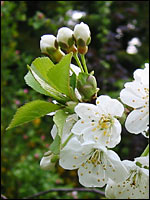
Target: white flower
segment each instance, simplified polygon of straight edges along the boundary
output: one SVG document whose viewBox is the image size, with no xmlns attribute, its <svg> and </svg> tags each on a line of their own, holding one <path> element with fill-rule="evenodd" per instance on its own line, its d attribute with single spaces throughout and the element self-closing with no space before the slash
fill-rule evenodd
<svg viewBox="0 0 150 200">
<path fill-rule="evenodd" d="M 47 35 L 43 35 L 41 38 L 40 43 L 41 52 L 43 53 L 47 53 L 47 49 L 51 48 L 56 49 L 55 43 L 56 41 L 56 37 L 52 35 L 48 34 L 45 34 Z"/>
<path fill-rule="evenodd" d="M 82 22 L 81 23 L 76 25 L 74 29 L 74 36 L 76 40 L 77 41 L 81 40 L 84 41 L 85 45 L 88 45 L 89 44 L 90 36 L 90 30 L 88 25 Z"/>
<path fill-rule="evenodd" d="M 45 153 L 40 162 L 40 167 L 45 170 L 53 170 L 55 165 L 55 163 L 50 160 L 53 158 L 54 154 L 50 151 L 49 151 Z"/>
<path fill-rule="evenodd" d="M 78 140 L 76 136 L 73 136 L 69 141 L 65 147 L 61 150 L 59 163 L 61 167 L 65 169 L 69 169 L 70 170 L 79 168 L 78 171 L 79 180 L 80 184 L 81 184 L 86 187 L 102 187 L 107 183 L 108 177 L 110 177 L 117 182 L 121 181 L 124 177 L 125 179 L 127 175 L 127 173 L 126 169 L 120 160 L 119 156 L 113 151 L 112 150 L 108 150 L 104 147 L 102 147 L 98 145 L 93 142 L 86 142 L 82 143 Z"/>
<path fill-rule="evenodd" d="M 70 29 L 66 27 L 63 27 L 59 29 L 57 35 L 57 39 L 58 43 L 62 43 L 66 45 L 68 46 L 66 47 L 69 47 L 73 45 L 73 31 Z"/>
<path fill-rule="evenodd" d="M 69 115 L 66 119 L 66 121 L 64 125 L 63 130 L 61 141 L 63 143 L 65 142 L 68 137 L 72 134 L 71 130 L 74 124 L 78 119 L 78 116 L 75 114 L 71 114 L 73 115 Z M 54 140 L 57 134 L 57 128 L 55 124 L 54 124 L 52 129 L 51 132 L 52 137 Z"/>
<path fill-rule="evenodd" d="M 134 109 L 127 117 L 125 124 L 126 129 L 130 132 L 136 134 L 140 133 L 146 130 L 149 124 L 149 86 L 148 82 L 149 78 L 149 66 L 148 66 L 144 69 L 138 69 L 134 72 L 134 76 L 135 80 L 131 82 L 129 82 L 125 84 L 125 88 L 121 91 L 120 95 L 121 101 Z"/>
<path fill-rule="evenodd" d="M 105 146 L 112 148 L 114 147 L 120 142 L 121 138 L 120 133 L 121 135 L 121 126 L 118 120 L 115 118 L 116 116 L 121 117 L 123 113 L 124 109 L 123 105 L 117 100 L 116 99 L 112 99 L 108 96 L 104 95 L 102 95 L 96 99 L 96 105 L 91 104 L 87 103 L 79 103 L 75 108 L 75 110 L 76 114 L 81 118 L 77 122 L 72 128 L 72 132 L 77 135 L 82 135 L 83 133 L 83 137 L 85 141 L 93 141 Z"/>
<path fill-rule="evenodd" d="M 138 157 L 134 159 L 136 163 L 137 162 L 140 163 L 142 168 L 149 168 L 149 154 L 146 156 L 144 156 Z"/>
<path fill-rule="evenodd" d="M 135 162 L 134 162 L 126 160 L 124 161 L 123 162 L 126 167 L 127 167 L 128 171 L 129 174 L 127 179 L 120 182 L 121 183 L 116 183 L 116 182 L 109 179 L 108 183 L 105 190 L 105 194 L 107 198 L 114 199 L 149 199 L 149 170 L 147 169 L 141 168 L 136 165 Z"/>
</svg>

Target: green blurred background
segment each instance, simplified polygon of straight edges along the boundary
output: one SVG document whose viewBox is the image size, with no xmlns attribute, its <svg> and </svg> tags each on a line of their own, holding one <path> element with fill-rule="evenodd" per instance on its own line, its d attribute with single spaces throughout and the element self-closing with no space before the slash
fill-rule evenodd
<svg viewBox="0 0 150 200">
<path fill-rule="evenodd" d="M 53 34 L 56 36 L 58 28 L 66 26 L 73 30 L 74 26 L 82 21 L 90 26 L 92 40 L 89 46 L 89 50 L 86 56 L 87 64 L 90 71 L 94 70 L 97 81 L 100 88 L 99 95 L 106 94 L 116 99 L 125 82 L 131 81 L 134 70 L 144 66 L 144 63 L 148 62 L 149 48 L 149 1 L 1 1 L 1 43 L 2 47 L 1 56 L 1 107 L 1 156 L 2 160 L 1 169 L 2 174 L 1 179 L 2 194 L 12 199 L 17 199 L 29 196 L 38 192 L 54 188 L 65 188 L 82 187 L 78 182 L 77 171 L 64 170 L 57 165 L 54 172 L 40 170 L 39 164 L 44 152 L 48 151 L 48 148 L 52 140 L 50 134 L 51 127 L 53 122 L 51 117 L 47 116 L 37 119 L 30 123 L 13 129 L 6 132 L 5 130 L 11 120 L 13 115 L 19 107 L 27 102 L 38 99 L 50 100 L 48 98 L 37 93 L 30 88 L 25 84 L 24 77 L 27 72 L 27 64 L 30 64 L 36 57 L 41 56 L 39 45 L 40 37 L 45 34 Z M 122 140 L 115 150 L 122 159 L 132 159 L 140 155 L 147 144 L 147 140 L 141 135 L 135 135 L 129 134 L 123 127 L 122 136 Z M 105 198 L 96 194 L 87 192 L 75 193 L 52 192 L 36 198 L 53 199 L 98 199 Z"/>
</svg>

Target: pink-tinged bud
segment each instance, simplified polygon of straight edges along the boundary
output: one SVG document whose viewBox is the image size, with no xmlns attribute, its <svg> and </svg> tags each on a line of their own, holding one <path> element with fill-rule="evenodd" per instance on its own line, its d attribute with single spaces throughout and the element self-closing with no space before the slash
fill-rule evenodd
<svg viewBox="0 0 150 200">
<path fill-rule="evenodd" d="M 16 105 L 20 105 L 22 103 L 18 100 L 14 100 L 16 101 L 14 102 Z"/>
<path fill-rule="evenodd" d="M 39 158 L 39 154 L 35 153 L 37 154 L 34 154 L 34 156 L 37 160 Z"/>
<path fill-rule="evenodd" d="M 45 147 L 48 148 L 49 148 L 50 145 L 49 144 L 45 144 Z"/>
<path fill-rule="evenodd" d="M 29 138 L 28 137 L 25 133 L 23 136 L 24 141 L 25 140 Z"/>
<path fill-rule="evenodd" d="M 41 140 L 45 140 L 45 135 L 42 135 L 41 138 Z"/>
<path fill-rule="evenodd" d="M 17 56 L 18 55 L 20 54 L 20 50 L 16 50 L 15 52 Z"/>
<path fill-rule="evenodd" d="M 23 90 L 26 95 L 28 93 L 28 89 L 25 89 Z"/>
</svg>

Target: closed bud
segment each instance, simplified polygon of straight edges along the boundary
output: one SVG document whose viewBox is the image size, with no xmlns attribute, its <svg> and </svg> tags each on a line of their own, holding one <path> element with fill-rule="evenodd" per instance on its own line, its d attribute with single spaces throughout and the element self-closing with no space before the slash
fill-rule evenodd
<svg viewBox="0 0 150 200">
<path fill-rule="evenodd" d="M 96 80 L 94 76 L 83 73 L 80 73 L 78 77 L 77 86 L 77 88 L 81 96 L 83 101 L 85 102 L 89 102 L 96 97 L 98 91 L 97 84 Z"/>
<path fill-rule="evenodd" d="M 40 46 L 41 52 L 49 56 L 53 62 L 57 62 L 56 63 L 60 61 L 63 56 L 65 55 L 60 49 L 58 46 L 57 41 L 55 36 L 48 34 L 47 35 L 43 35 L 41 38 L 40 42 Z"/>
<path fill-rule="evenodd" d="M 88 25 L 83 23 L 82 21 L 81 23 L 76 25 L 74 29 L 74 37 L 76 41 L 77 46 L 79 53 L 84 54 L 86 53 L 88 49 L 87 47 L 89 44 L 91 39 L 90 35 L 90 31 Z"/>
<path fill-rule="evenodd" d="M 40 162 L 40 167 L 45 170 L 53 170 L 57 161 L 59 157 L 55 155 L 50 151 L 46 152 Z"/>
<path fill-rule="evenodd" d="M 56 41 L 56 37 L 52 35 L 48 34 L 45 35 L 44 34 L 41 38 L 40 43 L 41 52 L 44 53 L 48 53 L 48 49 L 55 50 L 57 49 Z"/>
<path fill-rule="evenodd" d="M 67 51 L 67 53 L 72 52 L 76 52 L 77 50 L 74 44 L 73 31 L 70 29 L 66 27 L 63 27 L 59 29 L 58 32 L 57 37 L 57 41 L 59 45 L 63 50 Z"/>
</svg>

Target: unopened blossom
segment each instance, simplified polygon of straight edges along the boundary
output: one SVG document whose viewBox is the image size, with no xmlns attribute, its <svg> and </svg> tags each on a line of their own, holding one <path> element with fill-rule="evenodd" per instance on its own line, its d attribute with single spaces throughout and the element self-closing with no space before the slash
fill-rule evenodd
<svg viewBox="0 0 150 200">
<path fill-rule="evenodd" d="M 133 108 L 134 109 L 127 117 L 125 124 L 126 129 L 131 133 L 137 134 L 139 133 L 143 133 L 143 131 L 148 130 L 149 120 L 149 66 L 147 66 L 143 69 L 137 69 L 134 73 L 134 80 L 131 82 L 129 82 L 124 85 L 126 87 L 121 91 L 120 95 L 121 101 L 125 104 Z"/>
<path fill-rule="evenodd" d="M 117 183 L 114 181 L 110 179 L 109 180 L 106 187 L 105 192 L 106 197 L 110 199 L 149 199 L 149 170 L 144 168 L 141 168 L 134 163 L 136 162 L 134 162 L 126 160 L 122 162 L 126 167 L 128 170 L 128 176 L 126 180 L 122 180 L 121 182 Z"/>
<path fill-rule="evenodd" d="M 41 52 L 43 53 L 47 53 L 47 49 L 51 48 L 56 49 L 56 37 L 52 35 L 48 34 L 45 34 L 47 35 L 43 35 L 41 38 L 40 43 Z"/>
<path fill-rule="evenodd" d="M 90 30 L 88 25 L 82 22 L 81 23 L 76 25 L 74 28 L 74 36 L 78 44 L 78 41 L 80 43 L 79 39 L 80 40 L 81 40 L 86 44 L 84 45 L 88 45 L 89 44 L 90 36 L 91 35 Z"/>
<path fill-rule="evenodd" d="M 82 22 L 81 23 L 76 25 L 74 29 L 74 34 L 73 34 L 76 41 L 77 46 L 78 50 L 79 53 L 82 54 L 83 54 L 87 53 L 88 47 L 87 47 L 89 44 L 91 39 L 90 34 L 91 36 L 90 30 L 87 24 L 86 24 Z"/>
<path fill-rule="evenodd" d="M 57 41 L 61 48 L 65 50 L 67 50 L 67 52 L 76 51 L 76 47 L 74 45 L 73 31 L 67 27 L 63 27 L 59 29 L 57 35 Z"/>
<path fill-rule="evenodd" d="M 88 142 L 81 143 L 78 138 L 74 135 L 69 141 L 65 147 L 61 150 L 59 163 L 62 168 L 70 170 L 78 169 L 79 183 L 86 187 L 103 187 L 107 182 L 109 177 L 117 182 L 121 181 L 123 178 L 125 179 L 127 175 L 127 172 L 119 157 L 114 151 L 110 150 L 108 150 L 103 146 L 98 145 L 93 142 L 88 141 Z"/>
<path fill-rule="evenodd" d="M 54 154 L 50 151 L 49 151 L 45 153 L 40 162 L 40 167 L 45 170 L 52 170 L 54 168 L 55 164 L 55 162 L 52 162 L 52 160 L 54 156 Z"/>
<path fill-rule="evenodd" d="M 40 42 L 40 46 L 41 52 L 49 56 L 52 61 L 57 63 L 57 61 L 58 63 L 65 54 L 60 50 L 60 48 L 58 46 L 57 41 L 55 36 L 48 34 L 44 35 L 41 38 Z"/>
<path fill-rule="evenodd" d="M 124 111 L 124 107 L 123 106 L 119 101 L 115 99 L 111 99 L 110 97 L 105 95 L 102 95 L 98 97 L 96 101 L 96 105 L 88 103 L 80 103 L 75 107 L 75 111 L 76 113 L 80 118 L 73 127 L 71 131 L 75 134 L 78 135 L 82 135 L 83 133 L 83 137 L 85 141 L 93 141 L 101 145 L 108 146 L 106 147 L 112 148 L 114 147 L 120 142 L 121 138 L 120 133 L 121 135 L 121 125 L 117 118 L 115 117 L 121 117 Z"/>
</svg>

